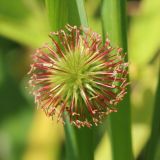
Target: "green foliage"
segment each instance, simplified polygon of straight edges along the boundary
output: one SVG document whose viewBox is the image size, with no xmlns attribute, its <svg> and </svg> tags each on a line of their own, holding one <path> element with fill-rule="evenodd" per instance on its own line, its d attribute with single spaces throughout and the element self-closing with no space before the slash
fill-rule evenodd
<svg viewBox="0 0 160 160">
<path fill-rule="evenodd" d="M 160 138 L 159 134 L 160 128 L 160 120 L 159 116 L 160 110 L 160 68 L 159 71 L 159 76 L 156 94 L 155 95 L 155 102 L 153 115 L 151 128 L 151 134 L 149 138 L 149 141 L 147 145 L 146 152 L 144 158 L 145 156 L 145 160 L 155 160 L 156 158 L 156 149 L 158 145 L 158 139 Z"/>
<path fill-rule="evenodd" d="M 132 17 L 132 20 L 130 26 L 130 30 L 129 47 L 130 57 L 137 65 L 142 66 L 146 65 L 154 55 L 153 53 L 156 53 L 159 48 L 160 40 L 160 19 L 160 14 L 159 10 L 160 6 L 160 1 L 158 0 L 154 0 L 154 2 L 149 0 L 143 0 L 139 12 L 138 10 L 136 15 Z"/>
<path fill-rule="evenodd" d="M 120 105 L 121 106 L 119 110 L 118 114 L 112 114 L 110 117 L 110 129 L 111 135 L 110 133 L 111 138 L 112 152 L 112 156 L 114 160 L 129 160 L 133 159 L 132 149 L 131 136 L 131 113 L 130 109 L 131 107 L 129 97 L 130 92 L 128 90 L 128 93 Z M 103 3 L 102 13 L 102 17 L 104 36 L 108 31 L 108 35 L 111 40 L 112 45 L 118 45 L 118 47 L 122 47 L 125 53 L 127 51 L 126 30 L 126 21 L 125 4 L 126 6 L 125 0 L 117 1 L 119 0 L 104 0 Z"/>
<path fill-rule="evenodd" d="M 27 3 L 22 2 L 22 0 L 19 0 L 15 2 L 15 0 L 14 0 L 10 2 L 2 0 L 1 2 L 0 0 L 0 35 L 1 35 L 21 44 L 33 47 L 36 47 L 43 44 L 45 40 L 46 41 L 47 41 L 47 37 L 49 30 L 47 19 L 44 10 L 38 2 L 34 1 L 27 1 Z"/>
<path fill-rule="evenodd" d="M 20 0 L 13 0 L 9 2 L 5 0 L 1 0 L 0 3 L 0 18 L 7 19 L 13 21 L 20 21 L 28 17 L 29 9 L 24 3 L 24 1 Z"/>
<path fill-rule="evenodd" d="M 48 18 L 50 23 L 50 28 L 54 31 L 56 31 L 63 28 L 66 24 L 68 20 L 68 9 L 67 5 L 68 7 L 67 2 L 68 4 L 67 0 L 66 1 L 62 0 L 46 0 L 46 5 L 48 14 Z"/>
<path fill-rule="evenodd" d="M 100 0 L 86 0 L 84 4 L 82 0 L 54 0 L 46 2 L 49 13 L 49 19 L 47 16 L 43 0 L 0 0 L 0 159 L 5 160 L 13 160 L 22 159 L 26 160 L 43 158 L 47 160 L 51 159 L 58 160 L 58 157 L 64 158 L 63 137 L 58 129 L 52 130 L 59 135 L 55 136 L 46 132 L 48 125 L 44 123 L 41 117 L 37 119 L 35 111 L 33 107 L 33 100 L 28 94 L 25 88 L 27 85 L 26 78 L 26 74 L 29 69 L 30 60 L 29 55 L 35 51 L 31 50 L 41 46 L 48 41 L 48 36 L 49 32 L 58 30 L 68 23 L 74 25 L 74 24 L 87 26 L 87 18 L 90 26 L 96 32 L 101 33 L 100 9 L 102 8 L 103 25 L 105 29 L 104 33 L 108 35 L 112 42 L 113 46 L 122 46 L 127 52 L 126 39 L 126 28 L 120 15 L 117 3 L 124 2 L 115 0 L 109 1 L 105 0 L 101 5 Z M 133 139 L 133 146 L 135 158 L 137 158 L 148 139 L 148 135 L 151 127 L 151 132 L 146 158 L 155 157 L 155 159 L 159 159 L 155 154 L 159 155 L 159 132 L 157 127 L 159 123 L 159 106 L 159 86 L 157 86 L 157 94 L 155 95 L 156 84 L 157 80 L 157 66 L 155 62 L 156 57 L 159 53 L 160 33 L 160 14 L 159 10 L 160 6 L 160 1 L 156 0 L 152 1 L 148 0 L 137 1 L 139 5 L 135 5 L 131 3 L 128 4 L 128 14 L 133 13 L 130 17 L 129 33 L 128 36 L 131 85 L 132 90 L 130 92 L 132 103 L 132 126 L 134 130 Z M 65 125 L 67 145 L 66 149 L 68 159 L 84 159 L 88 160 L 93 159 L 93 149 L 95 152 L 95 160 L 111 160 L 109 142 L 115 143 L 114 148 L 113 157 L 118 158 L 123 160 L 131 155 L 131 150 L 129 146 L 126 150 L 125 145 L 130 146 L 130 106 L 129 97 L 128 96 L 120 106 L 119 112 L 110 116 L 114 125 L 111 126 L 112 139 L 107 136 L 106 128 L 109 126 L 105 122 L 98 127 L 90 129 L 76 129 L 70 126 L 69 124 Z M 35 140 L 39 135 L 45 143 L 44 145 L 38 138 L 37 143 L 34 141 L 28 146 L 30 134 Z M 50 158 L 45 158 L 40 154 L 46 150 L 46 155 L 51 152 Z M 150 126 L 150 120 L 154 108 L 152 125 Z M 53 139 L 58 140 L 56 145 L 52 146 Z M 31 157 L 26 158 L 26 153 L 30 153 Z M 48 18 L 52 27 L 49 27 Z M 156 99 L 155 103 L 153 108 L 153 100 Z M 32 131 L 32 127 L 35 132 L 33 135 Z M 88 17 L 86 15 L 85 8 L 86 8 Z M 34 122 L 31 121 L 34 115 Z M 153 65 L 148 65 L 149 61 Z M 116 12 L 112 13 L 113 8 Z M 118 23 L 122 23 L 121 27 Z M 105 130 L 106 134 L 103 136 Z M 126 129 L 124 126 L 128 126 Z M 94 143 L 96 140 L 96 146 Z"/>
</svg>

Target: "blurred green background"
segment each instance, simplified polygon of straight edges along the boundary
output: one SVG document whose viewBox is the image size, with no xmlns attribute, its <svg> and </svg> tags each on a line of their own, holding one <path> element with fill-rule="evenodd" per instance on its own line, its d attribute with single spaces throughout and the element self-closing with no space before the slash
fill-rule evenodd
<svg viewBox="0 0 160 160">
<path fill-rule="evenodd" d="M 31 61 L 31 56 L 35 49 L 41 46 L 49 40 L 48 35 L 50 31 L 46 12 L 43 0 L 0 0 L 0 160 L 55 160 L 64 159 L 65 149 L 64 144 L 65 140 L 63 131 L 63 127 L 61 124 L 57 124 L 56 120 L 52 120 L 46 117 L 44 113 L 40 110 L 36 110 L 33 97 L 29 94 L 27 73 L 29 70 L 29 65 Z M 131 94 L 132 110 L 132 128 L 133 148 L 135 157 L 139 160 L 141 160 L 143 156 L 143 149 L 147 142 L 150 133 L 152 116 L 154 104 L 155 93 L 158 81 L 158 76 L 160 48 L 160 0 L 133 0 L 127 2 L 128 30 L 128 51 L 130 67 Z M 85 4 L 89 25 L 94 30 L 101 34 L 101 1 L 99 0 L 86 0 Z M 101 137 L 99 138 L 97 147 L 95 151 L 95 160 L 111 160 L 110 140 L 108 136 L 108 131 L 107 122 L 103 122 L 105 123 L 99 127 L 103 133 Z M 156 152 L 156 160 L 160 160 L 160 139 L 159 142 L 159 146 Z"/>
</svg>

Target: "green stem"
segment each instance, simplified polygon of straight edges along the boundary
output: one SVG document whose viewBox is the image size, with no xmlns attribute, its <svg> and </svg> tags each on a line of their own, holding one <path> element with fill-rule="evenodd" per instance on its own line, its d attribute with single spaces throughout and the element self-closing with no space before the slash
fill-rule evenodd
<svg viewBox="0 0 160 160">
<path fill-rule="evenodd" d="M 145 160 L 153 160 L 155 159 L 156 151 L 157 146 L 159 137 L 160 137 L 159 132 L 160 134 L 160 115 L 159 117 L 160 113 L 160 67 L 159 69 L 159 73 L 158 82 L 157 89 L 155 97 L 155 105 L 154 109 L 152 122 L 151 133 L 148 144 L 146 150 L 146 156 Z"/>
<path fill-rule="evenodd" d="M 67 4 L 68 4 L 66 0 L 45 0 L 46 4 L 47 11 L 48 13 L 48 17 L 50 24 L 50 28 L 55 31 L 56 31 L 63 28 L 66 24 L 68 21 L 68 11 Z"/>
<path fill-rule="evenodd" d="M 83 0 L 68 0 L 68 4 L 69 8 L 68 6 L 69 10 L 68 19 L 69 24 L 79 26 L 81 25 L 87 27 L 88 25 L 87 18 L 84 6 Z"/>
<path fill-rule="evenodd" d="M 46 0 L 46 5 L 48 10 L 48 14 L 50 23 L 51 29 L 55 31 L 61 29 L 59 28 L 64 28 L 65 24 L 69 23 L 71 25 L 81 26 L 80 25 L 87 27 L 88 26 L 87 19 L 83 2 L 83 0 Z M 94 159 L 93 138 L 93 129 L 84 128 L 78 129 L 70 125 L 69 120 L 67 120 L 65 126 L 66 143 L 67 155 L 67 160 L 92 160 Z"/>
<path fill-rule="evenodd" d="M 92 129 L 84 128 L 79 129 L 75 128 L 74 129 L 74 130 L 76 134 L 76 138 L 79 151 L 79 160 L 93 160 L 94 158 L 93 140 L 93 127 Z M 80 26 L 81 25 L 86 27 L 88 26 L 87 19 L 84 7 L 83 0 L 68 0 L 69 10 L 68 14 L 69 16 L 69 24 L 74 25 Z"/>
<path fill-rule="evenodd" d="M 79 149 L 79 160 L 94 160 L 94 150 L 93 137 L 94 129 L 92 128 L 88 129 L 90 128 L 83 128 L 79 129 L 75 128 L 76 138 L 77 136 L 77 142 Z"/>
<path fill-rule="evenodd" d="M 66 122 L 65 127 L 64 125 L 66 140 L 66 160 L 72 160 L 70 159 L 77 160 L 79 159 L 79 157 L 77 142 L 77 137 L 76 137 L 74 128 L 70 125 L 69 119 L 67 119 Z"/>
<path fill-rule="evenodd" d="M 130 91 L 128 88 L 128 93 L 125 97 L 123 101 L 119 104 L 120 108 L 118 113 L 115 113 L 110 116 L 110 128 L 111 136 L 112 154 L 113 160 L 132 160 L 133 158 L 132 148 L 131 133 L 131 120 L 130 95 Z M 104 35 L 106 35 L 107 34 L 113 46 L 118 47 L 122 47 L 124 52 L 127 52 L 126 23 L 126 12 L 125 14 L 126 9 L 126 5 L 125 0 L 104 0 L 103 2 L 102 15 L 102 20 Z"/>
</svg>

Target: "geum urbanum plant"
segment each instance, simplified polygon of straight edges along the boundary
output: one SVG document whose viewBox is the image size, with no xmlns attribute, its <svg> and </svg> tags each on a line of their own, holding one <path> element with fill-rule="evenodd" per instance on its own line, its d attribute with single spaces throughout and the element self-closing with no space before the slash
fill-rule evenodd
<svg viewBox="0 0 160 160">
<path fill-rule="evenodd" d="M 32 87 L 35 98 L 35 102 L 37 106 L 43 109 L 47 116 L 51 116 L 57 115 L 59 120 L 64 123 L 66 116 L 70 118 L 70 123 L 78 127 L 86 126 L 90 127 L 94 124 L 96 125 L 100 123 L 103 118 L 110 113 L 118 111 L 117 110 L 116 104 L 121 101 L 126 93 L 127 79 L 126 77 L 128 73 L 127 70 L 128 63 L 124 61 L 125 56 L 122 52 L 122 48 L 114 48 L 111 46 L 108 37 L 103 45 L 101 36 L 87 28 L 85 28 L 74 26 L 66 25 L 65 30 L 61 30 L 57 32 L 51 32 L 49 36 L 52 40 L 51 44 L 46 44 L 41 48 L 39 48 L 33 56 L 33 64 L 31 64 L 31 70 L 29 71 L 30 77 L 29 83 Z"/>
</svg>

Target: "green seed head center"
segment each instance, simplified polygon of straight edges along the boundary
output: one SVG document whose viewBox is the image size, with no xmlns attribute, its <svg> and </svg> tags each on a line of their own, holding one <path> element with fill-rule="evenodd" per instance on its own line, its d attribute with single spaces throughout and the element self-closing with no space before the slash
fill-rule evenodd
<svg viewBox="0 0 160 160">
<path fill-rule="evenodd" d="M 52 82 L 57 85 L 62 83 L 64 92 L 73 91 L 76 87 L 76 91 L 79 88 L 83 87 L 86 83 L 90 83 L 91 77 L 90 79 L 89 74 L 92 70 L 92 68 L 97 64 L 91 64 L 87 63 L 89 59 L 89 55 L 81 52 L 82 51 L 77 51 L 68 53 L 65 54 L 65 57 L 61 57 L 61 58 L 57 60 L 56 65 L 57 70 L 55 71 L 54 72 L 52 78 Z"/>
<path fill-rule="evenodd" d="M 81 95 L 81 91 L 88 86 L 93 86 L 94 82 L 91 80 L 93 80 L 91 74 L 98 71 L 100 71 L 104 68 L 101 65 L 102 62 L 99 60 L 97 60 L 90 62 L 91 58 L 94 57 L 94 53 L 88 53 L 87 50 L 84 50 L 80 48 L 75 51 L 69 52 L 65 54 L 65 56 L 58 59 L 57 60 L 55 65 L 57 70 L 54 70 L 52 77 L 53 78 L 51 78 L 54 85 L 53 88 L 56 86 L 60 85 L 60 88 L 57 89 L 63 94 L 61 94 L 63 98 L 70 96 L 71 98 L 74 94 L 75 97 L 80 97 Z"/>
<path fill-rule="evenodd" d="M 77 53 L 70 53 L 62 60 L 61 61 L 59 65 L 59 67 L 63 69 L 63 70 L 67 72 L 63 74 L 65 76 L 63 76 L 65 83 L 69 83 L 73 85 L 74 87 L 74 85 L 78 85 L 78 86 L 82 84 L 82 83 L 87 77 L 88 71 L 89 73 L 89 68 L 88 68 L 89 66 L 85 64 L 87 60 L 87 56 L 82 55 L 81 56 L 79 52 L 75 52 Z"/>
</svg>

